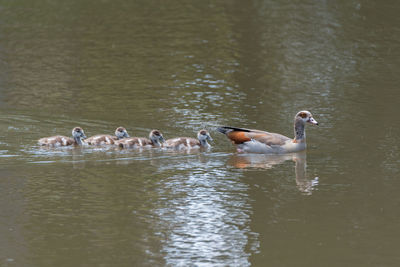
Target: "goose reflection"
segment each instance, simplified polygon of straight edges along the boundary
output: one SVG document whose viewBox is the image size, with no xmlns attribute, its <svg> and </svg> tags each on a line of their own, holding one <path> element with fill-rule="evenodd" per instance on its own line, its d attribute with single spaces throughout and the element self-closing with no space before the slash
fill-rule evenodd
<svg viewBox="0 0 400 267">
<path fill-rule="evenodd" d="M 306 152 L 302 152 L 280 155 L 256 154 L 234 154 L 227 163 L 235 167 L 243 169 L 246 168 L 251 168 L 270 169 L 275 166 L 283 163 L 286 161 L 291 160 L 295 162 L 295 172 L 297 188 L 302 192 L 308 195 L 312 194 L 313 187 L 318 184 L 318 176 L 312 179 L 308 179 L 306 169 L 307 169 Z"/>
</svg>

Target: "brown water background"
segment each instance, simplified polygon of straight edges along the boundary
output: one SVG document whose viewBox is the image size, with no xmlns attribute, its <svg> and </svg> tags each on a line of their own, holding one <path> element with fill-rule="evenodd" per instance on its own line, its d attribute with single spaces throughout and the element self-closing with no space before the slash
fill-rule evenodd
<svg viewBox="0 0 400 267">
<path fill-rule="evenodd" d="M 400 1 L 390 1 L 101 1 L 10 1 L 2 0 L 0 7 L 0 266 L 398 266 L 400 259 L 400 175 L 399 144 L 400 126 Z M 200 128 L 207 128 L 214 139 L 211 151 L 177 153 L 159 150 L 129 151 L 102 148 L 46 149 L 38 147 L 36 139 L 55 134 L 69 135 L 72 128 L 78 125 L 84 128 L 87 136 L 102 133 L 112 133 L 117 126 L 123 125 L 132 136 L 146 136 L 151 129 L 159 128 L 166 138 L 195 135 Z M 307 128 L 308 148 L 306 153 L 284 156 L 238 155 L 228 140 L 215 130 L 218 125 L 228 125 L 267 130 L 293 136 L 293 114 L 302 109 L 310 110 L 321 126 Z"/>
</svg>

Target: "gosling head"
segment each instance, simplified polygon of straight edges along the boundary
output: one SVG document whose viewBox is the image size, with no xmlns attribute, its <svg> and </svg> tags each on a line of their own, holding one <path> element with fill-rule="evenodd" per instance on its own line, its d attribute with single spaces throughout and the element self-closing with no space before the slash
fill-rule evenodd
<svg viewBox="0 0 400 267">
<path fill-rule="evenodd" d="M 76 143 L 76 144 L 81 145 L 82 145 L 82 139 L 85 139 L 86 137 L 82 128 L 78 127 L 74 127 L 72 131 L 72 135 Z"/>
<path fill-rule="evenodd" d="M 210 145 L 208 144 L 207 140 L 209 141 L 213 141 L 213 140 L 210 135 L 208 131 L 204 129 L 202 130 L 200 130 L 197 135 L 198 140 L 200 141 L 200 145 L 203 147 L 209 147 Z"/>
<path fill-rule="evenodd" d="M 152 130 L 149 135 L 150 140 L 155 144 L 158 145 L 156 144 L 160 145 L 159 144 L 164 142 L 166 140 L 163 137 L 162 133 L 158 130 Z"/>
<path fill-rule="evenodd" d="M 74 139 L 85 139 L 86 137 L 82 128 L 80 127 L 77 127 L 73 128 L 72 133 L 72 137 L 73 135 Z"/>
<path fill-rule="evenodd" d="M 124 127 L 118 127 L 115 131 L 115 136 L 119 139 L 128 138 L 129 136 L 129 135 Z"/>
<path fill-rule="evenodd" d="M 208 131 L 204 129 L 202 130 L 200 130 L 197 135 L 197 136 L 200 142 L 201 141 L 213 141 L 213 140 L 210 135 Z"/>
</svg>

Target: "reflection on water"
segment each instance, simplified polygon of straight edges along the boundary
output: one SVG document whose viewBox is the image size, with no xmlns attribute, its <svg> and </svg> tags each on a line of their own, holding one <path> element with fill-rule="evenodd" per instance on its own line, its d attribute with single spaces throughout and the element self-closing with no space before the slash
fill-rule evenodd
<svg viewBox="0 0 400 267">
<path fill-rule="evenodd" d="M 202 154 L 194 154 L 190 156 L 171 158 L 171 165 L 161 167 L 162 171 L 175 170 L 162 181 L 163 186 L 159 188 L 160 194 L 169 196 L 160 200 L 164 202 L 162 207 L 156 211 L 160 218 L 160 229 L 170 228 L 165 238 L 163 250 L 166 254 L 167 265 L 178 266 L 193 263 L 197 265 L 216 265 L 222 259 L 228 265 L 249 266 L 248 258 L 250 252 L 258 248 L 257 234 L 252 232 L 248 225 L 251 211 L 246 195 L 247 186 L 241 182 L 239 176 L 228 172 L 224 167 L 224 162 L 213 156 Z M 246 251 L 248 246 L 250 250 Z"/>
<path fill-rule="evenodd" d="M 286 161 L 291 160 L 296 164 L 294 168 L 295 172 L 296 183 L 299 190 L 300 191 L 310 196 L 318 183 L 319 177 L 311 178 L 307 178 L 307 168 L 306 151 L 302 152 L 280 155 L 272 154 L 274 155 L 252 154 L 233 154 L 227 163 L 237 168 L 251 168 L 270 169 L 274 167 L 280 167 L 278 166 Z"/>
</svg>

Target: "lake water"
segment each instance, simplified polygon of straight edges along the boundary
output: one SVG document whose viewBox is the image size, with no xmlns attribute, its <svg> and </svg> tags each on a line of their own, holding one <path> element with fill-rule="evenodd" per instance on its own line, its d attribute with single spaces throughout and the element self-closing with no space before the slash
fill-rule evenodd
<svg viewBox="0 0 400 267">
<path fill-rule="evenodd" d="M 0 266 L 332 266 L 399 266 L 400 208 L 400 151 L 397 139 L 400 134 L 400 74 L 400 3 L 396 1 L 135 1 L 43 1 L 0 1 Z M 210 151 L 121 150 L 113 148 L 68 148 L 46 149 L 38 146 L 37 139 L 56 134 L 69 135 L 74 126 L 82 126 L 87 136 L 102 133 L 112 134 L 117 126 L 125 126 L 131 136 L 147 136 L 151 129 L 160 129 L 165 137 L 194 136 L 200 128 L 208 128 L 214 140 Z M 306 109 L 311 111 L 320 125 L 307 127 L 307 152 L 282 156 L 237 154 L 228 139 L 215 129 L 222 125 L 261 129 L 293 137 L 293 118 L 297 111 Z"/>
</svg>

